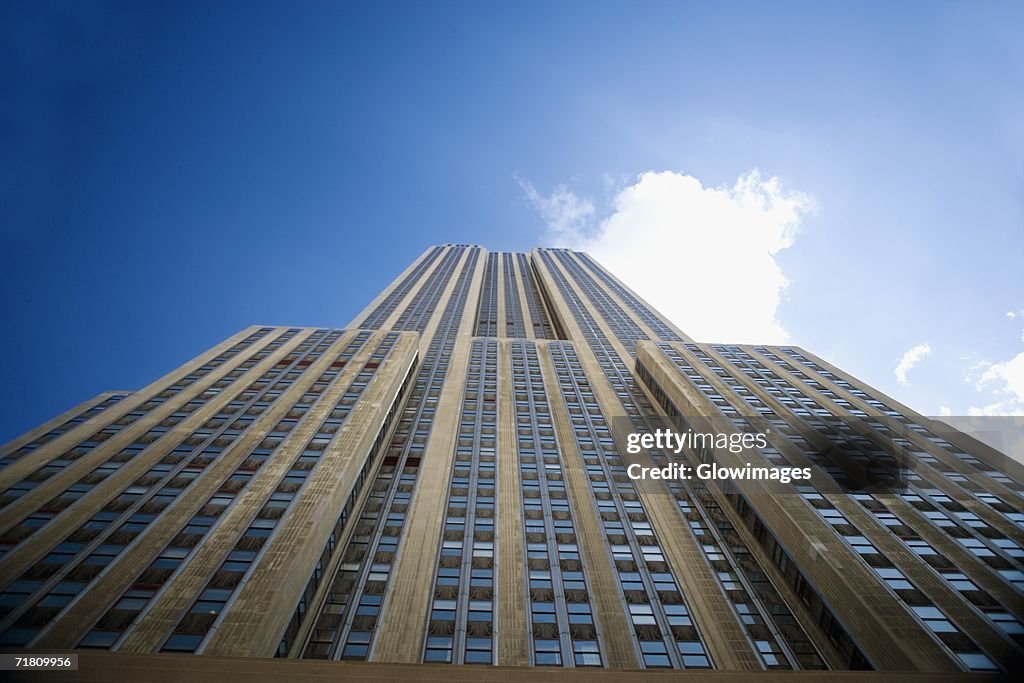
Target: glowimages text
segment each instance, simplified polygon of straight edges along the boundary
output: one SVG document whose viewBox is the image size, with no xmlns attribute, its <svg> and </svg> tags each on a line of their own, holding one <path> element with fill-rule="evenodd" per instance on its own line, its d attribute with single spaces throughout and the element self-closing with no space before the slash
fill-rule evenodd
<svg viewBox="0 0 1024 683">
<path fill-rule="evenodd" d="M 627 475 L 633 480 L 656 479 L 667 480 L 671 479 L 682 480 L 696 479 L 705 480 L 770 480 L 784 484 L 811 478 L 811 469 L 807 467 L 781 467 L 772 465 L 756 466 L 749 462 L 735 467 L 723 466 L 715 462 L 703 462 L 695 466 L 675 462 L 653 467 L 634 462 L 627 466 Z M 735 454 L 768 447 L 767 433 L 720 433 L 685 431 L 679 432 L 669 429 L 658 429 L 652 432 L 631 432 L 627 438 L 627 454 L 635 455 L 647 450 L 655 450 L 678 455 L 685 449 L 696 452 L 722 450 Z"/>
</svg>

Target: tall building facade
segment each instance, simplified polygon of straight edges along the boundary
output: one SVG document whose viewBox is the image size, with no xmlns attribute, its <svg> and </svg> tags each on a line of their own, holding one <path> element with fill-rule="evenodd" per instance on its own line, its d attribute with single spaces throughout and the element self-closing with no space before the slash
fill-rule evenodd
<svg viewBox="0 0 1024 683">
<path fill-rule="evenodd" d="M 429 248 L 344 329 L 249 327 L 140 391 L 103 394 L 9 443 L 0 450 L 0 647 L 48 651 L 161 653 L 405 663 L 646 669 L 964 671 L 1011 671 L 1024 650 L 1024 468 L 982 444 L 920 415 L 800 348 L 696 343 L 586 254 L 556 248 L 509 254 L 463 243 Z M 782 486 L 759 480 L 636 480 L 629 465 L 658 468 L 671 460 L 661 449 L 627 453 L 629 434 L 654 432 L 662 424 L 720 433 L 766 432 L 767 445 L 742 454 L 711 446 L 684 449 L 678 456 L 691 465 L 807 467 L 813 477 Z M 850 477 L 897 474 L 899 486 L 851 485 Z"/>
</svg>

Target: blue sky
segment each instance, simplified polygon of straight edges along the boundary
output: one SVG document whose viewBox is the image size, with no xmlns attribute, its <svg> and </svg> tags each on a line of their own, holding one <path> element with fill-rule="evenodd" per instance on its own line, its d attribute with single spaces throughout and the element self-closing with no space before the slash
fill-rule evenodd
<svg viewBox="0 0 1024 683">
<path fill-rule="evenodd" d="M 139 388 L 249 323 L 342 326 L 427 244 L 467 240 L 502 250 L 572 242 L 602 249 L 631 233 L 642 247 L 667 238 L 674 249 L 651 250 L 655 271 L 680 263 L 694 282 L 671 297 L 672 316 L 684 330 L 696 326 L 710 342 L 723 332 L 750 341 L 780 333 L 926 413 L 1024 410 L 1024 218 L 1024 7 L 1019 3 L 302 3 L 8 3 L 0 11 L 0 180 L 4 382 L 0 386 L 0 440 L 6 440 L 101 390 Z M 894 370 L 905 353 L 924 344 L 929 348 L 899 383 Z M 765 289 L 778 295 L 771 317 L 759 314 Z M 720 299 L 719 314 L 685 303 Z M 722 279 L 704 279 L 706 263 L 718 264 Z M 677 190 L 698 199 L 681 207 Z"/>
</svg>

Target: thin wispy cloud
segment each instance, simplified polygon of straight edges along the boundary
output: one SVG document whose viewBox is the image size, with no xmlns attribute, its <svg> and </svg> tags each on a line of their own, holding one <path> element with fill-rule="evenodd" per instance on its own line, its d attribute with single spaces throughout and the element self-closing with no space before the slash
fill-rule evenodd
<svg viewBox="0 0 1024 683">
<path fill-rule="evenodd" d="M 907 373 L 914 367 L 924 358 L 931 354 L 932 350 L 927 342 L 913 347 L 907 350 L 902 356 L 894 370 L 894 373 L 899 384 L 908 386 Z"/>
<path fill-rule="evenodd" d="M 1020 319 L 1024 319 L 1024 310 L 1020 310 L 1016 311 L 1009 311 L 1005 314 L 1008 319 L 1013 320 Z M 1024 329 L 1022 329 L 1021 334 L 1021 341 L 1024 341 Z"/>
<path fill-rule="evenodd" d="M 551 232 L 556 235 L 566 235 L 575 236 L 584 234 L 589 223 L 596 211 L 593 202 L 574 193 L 564 184 L 556 186 L 548 195 L 541 195 L 530 182 L 516 175 L 515 177 L 526 197 L 540 214 Z"/>
<path fill-rule="evenodd" d="M 549 226 L 545 241 L 550 246 L 566 247 L 588 252 L 690 335 L 699 340 L 762 343 L 783 343 L 789 338 L 778 316 L 778 310 L 789 281 L 775 257 L 796 240 L 803 217 L 814 209 L 813 199 L 805 193 L 783 189 L 781 181 L 753 170 L 739 177 L 733 186 L 707 187 L 693 176 L 671 171 L 642 173 L 634 182 L 612 193 L 611 209 L 598 220 L 593 202 L 562 184 L 543 196 L 528 182 L 517 178 L 525 194 Z"/>
</svg>

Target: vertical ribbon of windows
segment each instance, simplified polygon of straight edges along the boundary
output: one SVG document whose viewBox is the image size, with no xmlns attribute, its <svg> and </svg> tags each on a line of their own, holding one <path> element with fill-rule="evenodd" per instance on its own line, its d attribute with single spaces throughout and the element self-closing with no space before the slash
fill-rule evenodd
<svg viewBox="0 0 1024 683">
<path fill-rule="evenodd" d="M 526 338 L 525 324 L 515 269 L 515 263 L 512 252 L 505 252 L 501 255 L 503 259 L 504 283 L 505 319 L 503 322 L 506 329 L 499 331 L 502 336 L 514 338 Z"/>
<path fill-rule="evenodd" d="M 604 318 L 615 335 L 626 347 L 630 354 L 635 353 L 635 346 L 637 341 L 650 339 L 639 326 L 594 280 L 572 257 L 570 253 L 564 250 L 556 250 L 552 252 L 558 260 L 567 270 Z"/>
<path fill-rule="evenodd" d="M 602 666 L 602 650 L 564 478 L 561 452 L 556 441 L 551 411 L 541 371 L 536 345 L 531 342 L 516 342 L 510 346 L 514 392 L 521 495 L 527 558 L 529 608 L 533 665 L 563 666 Z"/>
<path fill-rule="evenodd" d="M 387 439 L 394 421 L 411 387 L 417 366 L 415 361 L 397 393 L 390 409 L 378 428 L 377 435 L 363 463 L 336 521 L 335 525 L 322 550 L 317 564 L 313 569 L 303 592 L 298 601 L 280 642 L 275 657 L 286 657 L 289 653 L 312 603 L 329 567 L 342 549 L 339 543 L 349 529 L 349 521 L 361 494 L 388 443 Z M 329 652 L 332 639 L 332 633 L 322 634 L 314 631 L 309 637 L 310 647 L 314 650 L 319 649 L 323 655 Z M 389 337 L 398 333 L 388 333 Z"/>
<path fill-rule="evenodd" d="M 498 345 L 495 339 L 475 339 L 472 344 L 447 499 L 447 508 L 437 565 L 423 660 L 433 662 L 493 664 L 494 656 L 494 589 L 495 475 L 497 427 L 497 367 Z"/>
<path fill-rule="evenodd" d="M 653 331 L 658 335 L 661 340 L 670 341 L 682 341 L 681 337 L 668 326 L 662 318 L 621 285 L 587 254 L 582 252 L 573 252 L 602 282 L 619 296 L 645 323 Z"/>
<path fill-rule="evenodd" d="M 532 321 L 535 337 L 543 339 L 554 339 L 555 336 L 547 310 L 541 299 L 534 274 L 526 254 L 518 253 L 516 257 L 521 275 L 528 309 Z"/>
<path fill-rule="evenodd" d="M 482 289 L 477 316 L 477 322 L 475 336 L 484 337 L 494 337 L 498 335 L 498 308 L 497 301 L 498 279 L 497 275 L 498 271 L 497 253 L 492 252 L 487 255 L 482 282 Z"/>
<path fill-rule="evenodd" d="M 610 428 L 598 404 L 572 344 L 556 343 L 549 346 L 563 399 L 572 420 L 578 446 L 588 474 L 588 481 L 618 575 L 619 584 L 645 668 L 712 668 L 712 662 L 681 591 L 662 552 L 661 547 L 633 483 L 625 473 L 625 466 L 612 438 Z"/>
<path fill-rule="evenodd" d="M 444 290 L 465 250 L 465 247 L 452 247 L 447 250 L 441 262 L 418 290 L 395 324 L 393 330 L 423 331 L 428 323 Z M 479 249 L 474 249 L 474 254 L 478 253 Z"/>
<path fill-rule="evenodd" d="M 372 312 L 368 314 L 364 320 L 359 323 L 359 328 L 372 329 L 378 329 L 390 316 L 407 294 L 413 285 L 434 262 L 442 251 L 443 247 L 435 246 L 430 251 L 426 258 L 412 270 Z"/>
<path fill-rule="evenodd" d="M 368 658 L 380 613 L 383 596 L 387 588 L 412 495 L 419 473 L 419 467 L 431 430 L 441 389 L 447 374 L 456 337 L 470 291 L 472 276 L 480 255 L 480 248 L 458 246 L 459 252 L 469 248 L 470 254 L 459 276 L 417 373 L 413 389 L 360 514 L 353 522 L 356 526 L 345 548 L 341 563 L 334 575 L 325 602 L 318 608 L 309 640 L 304 647 L 302 657 L 353 660 L 364 660 Z"/>
</svg>

